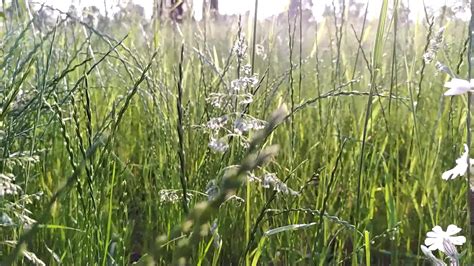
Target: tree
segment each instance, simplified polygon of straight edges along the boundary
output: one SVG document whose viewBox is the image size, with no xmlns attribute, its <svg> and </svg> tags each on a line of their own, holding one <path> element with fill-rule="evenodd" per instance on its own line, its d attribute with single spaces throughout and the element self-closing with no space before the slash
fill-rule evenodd
<svg viewBox="0 0 474 266">
<path fill-rule="evenodd" d="M 171 0 L 171 4 L 170 17 L 173 21 L 181 22 L 183 20 L 184 8 L 183 9 L 184 4 L 184 0 Z"/>
<path fill-rule="evenodd" d="M 290 0 L 289 10 L 290 14 L 294 14 L 295 15 L 299 13 L 300 4 L 301 4 L 302 10 L 309 10 L 311 9 L 313 5 L 313 1 L 311 0 Z"/>
<path fill-rule="evenodd" d="M 210 0 L 210 8 L 211 10 L 215 10 L 217 12 L 219 10 L 218 6 L 219 0 Z"/>
</svg>

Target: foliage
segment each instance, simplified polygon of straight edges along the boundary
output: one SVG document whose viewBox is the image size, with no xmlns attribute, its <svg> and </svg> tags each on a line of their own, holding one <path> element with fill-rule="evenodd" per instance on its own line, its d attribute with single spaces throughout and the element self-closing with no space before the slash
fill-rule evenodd
<svg viewBox="0 0 474 266">
<path fill-rule="evenodd" d="M 425 233 L 436 225 L 456 224 L 468 229 L 465 179 L 458 178 L 446 184 L 440 176 L 462 152 L 467 104 L 464 99 L 442 97 L 448 73 L 461 77 L 467 76 L 467 23 L 447 13 L 415 22 L 397 16 L 398 6 L 389 1 L 377 21 L 367 21 L 365 16 L 351 17 L 348 10 L 328 12 L 322 21 L 308 21 L 284 14 L 255 24 L 252 17 L 216 18 L 219 23 L 184 21 L 181 25 L 170 21 L 144 21 L 138 9 L 125 10 L 114 19 L 104 17 L 101 23 L 73 12 L 60 14 L 55 21 L 48 14 L 59 14 L 47 6 L 36 12 L 24 4 L 7 10 L 1 30 L 0 121 L 0 257 L 7 262 L 46 264 L 125 264 L 136 261 L 166 265 L 171 262 L 209 265 L 252 264 L 334 264 L 352 261 L 353 265 L 366 263 L 395 265 L 422 263 L 423 253 L 419 248 Z M 284 105 L 288 106 L 288 113 L 279 112 L 271 119 L 273 111 Z M 461 260 L 467 263 L 471 259 L 468 252 Z"/>
</svg>

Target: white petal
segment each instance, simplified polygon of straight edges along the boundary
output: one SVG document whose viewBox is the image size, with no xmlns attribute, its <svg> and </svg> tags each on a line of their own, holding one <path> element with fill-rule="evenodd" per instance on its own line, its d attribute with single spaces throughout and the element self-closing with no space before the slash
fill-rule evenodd
<svg viewBox="0 0 474 266">
<path fill-rule="evenodd" d="M 444 96 L 452 96 L 461 95 L 469 91 L 469 89 L 467 88 L 456 87 L 448 90 L 444 93 Z"/>
<path fill-rule="evenodd" d="M 425 256 L 426 256 L 431 259 L 436 259 L 434 255 L 433 255 L 431 250 L 429 250 L 429 248 L 423 245 L 420 245 L 420 247 Z"/>
<path fill-rule="evenodd" d="M 444 233 L 444 232 L 441 227 L 442 226 L 436 225 L 437 226 L 433 227 L 432 231 L 436 233 Z"/>
<path fill-rule="evenodd" d="M 445 83 L 444 87 L 446 87 L 450 89 L 444 93 L 445 96 L 461 95 L 469 91 L 470 89 L 474 87 L 474 82 L 470 83 L 472 82 L 466 80 L 454 78 L 450 81 Z"/>
<path fill-rule="evenodd" d="M 433 244 L 434 245 L 429 246 L 429 250 L 433 251 L 438 250 L 442 251 L 443 253 L 444 251 L 444 247 L 441 242 L 437 242 Z"/>
<path fill-rule="evenodd" d="M 449 240 L 455 245 L 462 245 L 466 242 L 466 238 L 463 236 L 458 236 L 454 237 L 450 237 Z"/>
<path fill-rule="evenodd" d="M 463 154 L 463 156 L 456 159 L 456 163 L 459 167 L 459 165 L 463 165 L 464 168 L 464 165 L 467 169 L 467 156 L 464 156 Z"/>
<path fill-rule="evenodd" d="M 454 235 L 460 232 L 462 229 L 457 226 L 453 224 L 450 224 L 447 228 L 446 233 L 451 236 L 452 235 Z"/>
<path fill-rule="evenodd" d="M 429 238 L 436 238 L 440 237 L 439 233 L 438 233 L 431 231 L 429 232 L 425 235 Z"/>
<path fill-rule="evenodd" d="M 452 176 L 454 176 L 452 168 L 451 170 L 445 171 L 442 175 L 442 179 L 447 180 L 451 179 Z"/>
<path fill-rule="evenodd" d="M 464 176 L 465 173 L 467 169 L 467 164 L 463 165 L 464 164 L 458 164 L 453 168 L 447 171 L 442 174 L 442 179 L 446 180 L 453 179 L 459 176 Z"/>
<path fill-rule="evenodd" d="M 470 89 L 471 85 L 472 84 L 468 81 L 463 79 L 454 78 L 447 82 L 445 83 L 444 87 L 451 88 L 465 88 Z"/>
<path fill-rule="evenodd" d="M 467 159 L 469 154 L 469 150 L 466 144 L 464 144 L 464 148 L 465 148 L 464 152 L 457 160 L 456 158 L 456 163 L 459 164 L 466 164 L 466 168 L 467 166 Z"/>
<path fill-rule="evenodd" d="M 424 243 L 426 246 L 430 246 L 434 244 L 439 241 L 438 238 L 426 238 L 424 242 Z"/>
<path fill-rule="evenodd" d="M 432 253 L 428 251 L 430 250 L 424 245 L 420 245 L 420 247 L 424 254 L 426 252 Z"/>
</svg>

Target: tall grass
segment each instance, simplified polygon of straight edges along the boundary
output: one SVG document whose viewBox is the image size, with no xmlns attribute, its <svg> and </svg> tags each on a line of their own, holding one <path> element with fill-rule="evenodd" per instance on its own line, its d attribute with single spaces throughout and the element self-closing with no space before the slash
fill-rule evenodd
<svg viewBox="0 0 474 266">
<path fill-rule="evenodd" d="M 135 13 L 127 13 L 126 19 L 95 25 L 86 22 L 71 14 L 62 14 L 57 21 L 43 23 L 39 13 L 28 9 L 24 3 L 6 15 L 1 28 L 0 121 L 0 189 L 10 187 L 8 195 L 0 196 L 0 257 L 3 264 L 18 263 L 127 265 L 132 262 L 160 264 L 236 265 L 297 264 L 307 265 L 346 264 L 423 264 L 420 248 L 427 232 L 435 225 L 457 224 L 468 232 L 469 228 L 465 182 L 460 179 L 441 183 L 441 173 L 452 166 L 467 136 L 465 119 L 470 100 L 441 98 L 447 74 L 439 71 L 435 64 L 437 60 L 459 76 L 467 76 L 468 66 L 465 57 L 469 43 L 465 41 L 468 23 L 450 17 L 437 17 L 415 22 L 405 21 L 400 2 L 384 1 L 379 16 L 371 21 L 363 11 L 357 18 L 347 6 L 317 22 L 305 21 L 303 10 L 258 22 L 253 15 L 236 19 L 219 17 L 205 22 L 187 20 L 180 24 L 158 19 L 148 23 Z M 445 31 L 442 44 L 430 62 L 423 60 L 439 27 L 438 21 L 444 21 Z M 472 255 L 465 253 L 461 261 L 469 263 Z M 236 80 L 244 84 L 236 90 Z M 287 113 L 280 106 L 289 106 Z"/>
</svg>

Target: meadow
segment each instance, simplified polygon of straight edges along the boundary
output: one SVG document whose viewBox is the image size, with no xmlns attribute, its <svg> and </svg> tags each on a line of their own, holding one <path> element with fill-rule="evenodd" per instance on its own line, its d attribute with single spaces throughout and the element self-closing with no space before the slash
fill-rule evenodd
<svg viewBox="0 0 474 266">
<path fill-rule="evenodd" d="M 54 12 L 48 6 L 37 12 L 22 2 L 3 13 L 0 34 L 0 156 L 0 257 L 3 265 L 127 265 L 131 263 L 153 265 L 422 265 L 427 262 L 420 248 L 432 227 L 454 224 L 462 228 L 461 234 L 470 239 L 467 177 L 444 181 L 441 174 L 454 166 L 469 139 L 468 97 L 445 97 L 443 85 L 451 75 L 466 79 L 469 75 L 469 23 L 444 12 L 413 22 L 397 1 L 384 1 L 378 18 L 369 20 L 363 11 L 355 15 L 347 7 L 330 12 L 320 21 L 307 21 L 303 11 L 257 21 L 251 14 L 238 17 L 216 17 L 197 22 L 189 18 L 178 24 L 166 19 L 146 21 L 132 10 L 124 11 L 116 19 L 98 23 L 96 18 L 63 13 L 54 20 L 40 12 Z M 463 263 L 472 262 L 469 241 L 458 248 Z"/>
</svg>

